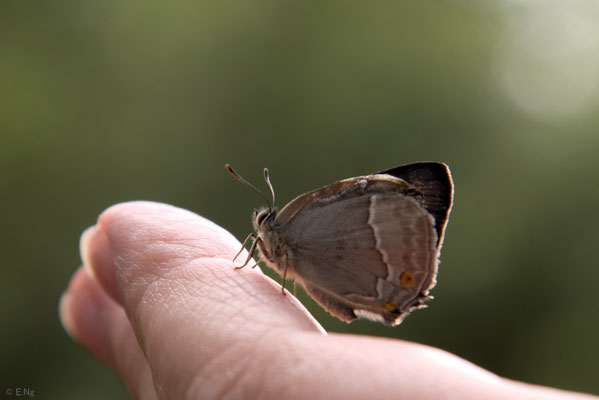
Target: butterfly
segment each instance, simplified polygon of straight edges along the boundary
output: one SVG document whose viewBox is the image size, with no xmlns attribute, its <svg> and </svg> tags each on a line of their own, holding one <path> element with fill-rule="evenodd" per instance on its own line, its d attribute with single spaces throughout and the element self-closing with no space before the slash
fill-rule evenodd
<svg viewBox="0 0 599 400">
<path fill-rule="evenodd" d="M 348 323 L 359 317 L 381 322 L 388 325 L 398 325 L 413 310 L 424 307 L 424 302 L 432 298 L 429 293 L 436 283 L 440 251 L 453 200 L 453 184 L 449 167 L 441 162 L 420 162 L 396 167 L 377 173 L 345 179 L 300 195 L 279 210 L 274 205 L 275 197 L 268 170 L 264 168 L 264 177 L 272 195 L 272 201 L 239 175 L 227 163 L 226 168 L 239 180 L 259 192 L 269 205 L 254 211 L 252 216 L 254 231 L 245 241 L 243 247 L 251 240 L 248 258 L 242 267 L 247 265 L 256 250 L 260 253 L 259 262 L 263 261 L 282 276 L 284 288 L 286 278 L 294 278 L 316 302 L 332 315 Z"/>
</svg>

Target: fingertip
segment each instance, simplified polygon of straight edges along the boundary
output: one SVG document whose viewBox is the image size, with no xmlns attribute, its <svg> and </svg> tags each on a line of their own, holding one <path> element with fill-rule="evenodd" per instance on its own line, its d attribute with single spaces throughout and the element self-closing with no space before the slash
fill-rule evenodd
<svg viewBox="0 0 599 400">
<path fill-rule="evenodd" d="M 80 257 L 84 265 L 89 265 L 88 249 L 91 238 L 94 234 L 96 228 L 94 224 L 85 229 L 82 233 L 79 240 L 79 247 Z"/>
<path fill-rule="evenodd" d="M 59 316 L 59 320 L 65 331 L 71 338 L 71 339 L 76 340 L 74 332 L 75 332 L 75 324 L 71 312 L 70 313 L 71 307 L 72 298 L 68 290 L 61 295 L 59 302 L 59 310 L 58 308 Z"/>
<path fill-rule="evenodd" d="M 100 288 L 95 280 L 90 276 L 85 268 L 79 268 L 72 278 L 67 289 L 61 297 L 59 304 L 59 312 L 60 320 L 65 330 L 71 337 L 85 348 L 95 357 L 104 364 L 111 365 L 109 348 L 104 334 L 103 317 L 107 314 L 106 310 L 115 304 L 110 302 L 104 291 Z"/>
<path fill-rule="evenodd" d="M 100 225 L 95 225 L 86 229 L 82 234 L 80 240 L 80 253 L 84 268 L 88 271 L 89 275 L 95 279 L 112 299 L 118 303 L 121 303 L 121 297 L 119 293 L 118 288 L 114 263 L 114 255 L 108 237 Z"/>
<path fill-rule="evenodd" d="M 78 268 L 71 278 L 66 290 L 62 294 L 59 300 L 59 316 L 61 324 L 70 337 L 74 340 L 79 341 L 79 334 L 77 324 L 77 319 L 74 313 L 76 306 L 77 298 L 84 289 L 85 284 L 85 280 L 90 278 L 87 272 L 84 268 Z"/>
<path fill-rule="evenodd" d="M 239 250 L 241 244 L 231 233 L 215 223 L 191 211 L 163 203 L 147 201 L 132 201 L 113 205 L 102 212 L 98 219 L 97 225 L 105 231 L 109 238 L 114 251 L 118 254 L 121 249 L 139 248 L 145 244 L 157 241 L 166 241 L 193 246 L 195 255 L 203 257 L 220 257 L 231 260 Z"/>
</svg>

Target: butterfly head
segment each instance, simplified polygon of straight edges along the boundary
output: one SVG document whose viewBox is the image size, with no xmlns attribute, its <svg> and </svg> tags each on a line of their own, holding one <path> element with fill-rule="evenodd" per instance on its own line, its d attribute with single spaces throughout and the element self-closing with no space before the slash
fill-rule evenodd
<svg viewBox="0 0 599 400">
<path fill-rule="evenodd" d="M 269 206 L 263 207 L 254 211 L 252 216 L 252 220 L 255 231 L 258 232 L 265 228 L 273 222 L 276 216 L 277 212 L 276 208 Z"/>
</svg>

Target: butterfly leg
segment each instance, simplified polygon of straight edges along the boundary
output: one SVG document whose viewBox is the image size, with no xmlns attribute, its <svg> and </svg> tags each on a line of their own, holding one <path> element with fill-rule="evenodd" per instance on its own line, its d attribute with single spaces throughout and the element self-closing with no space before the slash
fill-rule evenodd
<svg viewBox="0 0 599 400">
<path fill-rule="evenodd" d="M 259 258 L 256 262 L 251 268 L 253 269 L 257 267 L 262 260 L 260 257 Z"/>
<path fill-rule="evenodd" d="M 239 253 L 236 255 L 234 260 L 239 256 L 245 247 L 246 243 L 247 245 L 248 240 L 252 240 L 253 241 L 251 247 L 250 247 L 248 256 L 243 265 L 235 267 L 235 269 L 240 269 L 246 266 L 252 258 L 257 246 L 258 242 L 260 239 L 253 233 L 247 237 L 243 244 L 243 246 Z"/>
<path fill-rule="evenodd" d="M 286 295 L 285 290 L 285 286 L 287 270 L 287 255 L 285 254 L 283 254 L 282 258 L 284 267 L 283 268 L 282 280 L 281 284 L 282 288 L 282 294 L 285 295 Z"/>
<path fill-rule="evenodd" d="M 246 245 L 249 240 L 251 240 L 255 241 L 256 239 L 256 234 L 254 233 L 250 233 L 246 238 L 242 244 L 242 246 L 240 250 L 233 259 L 233 263 L 242 252 L 245 248 Z"/>
</svg>

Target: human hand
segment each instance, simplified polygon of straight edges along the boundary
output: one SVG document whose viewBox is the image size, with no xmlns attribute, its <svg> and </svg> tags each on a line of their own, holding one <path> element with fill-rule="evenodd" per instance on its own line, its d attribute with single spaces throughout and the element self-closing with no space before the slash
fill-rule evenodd
<svg viewBox="0 0 599 400">
<path fill-rule="evenodd" d="M 406 341 L 326 332 L 293 295 L 283 296 L 279 285 L 256 269 L 235 270 L 232 259 L 242 245 L 224 229 L 193 213 L 167 205 L 147 202 L 132 202 L 115 205 L 101 214 L 96 225 L 84 232 L 80 243 L 83 266 L 77 270 L 61 300 L 60 317 L 67 331 L 98 360 L 115 370 L 136 399 L 208 399 L 217 398 L 280 399 L 343 399 L 392 398 L 419 399 L 594 399 L 598 397 L 517 382 L 502 378 L 442 350 Z"/>
</svg>

